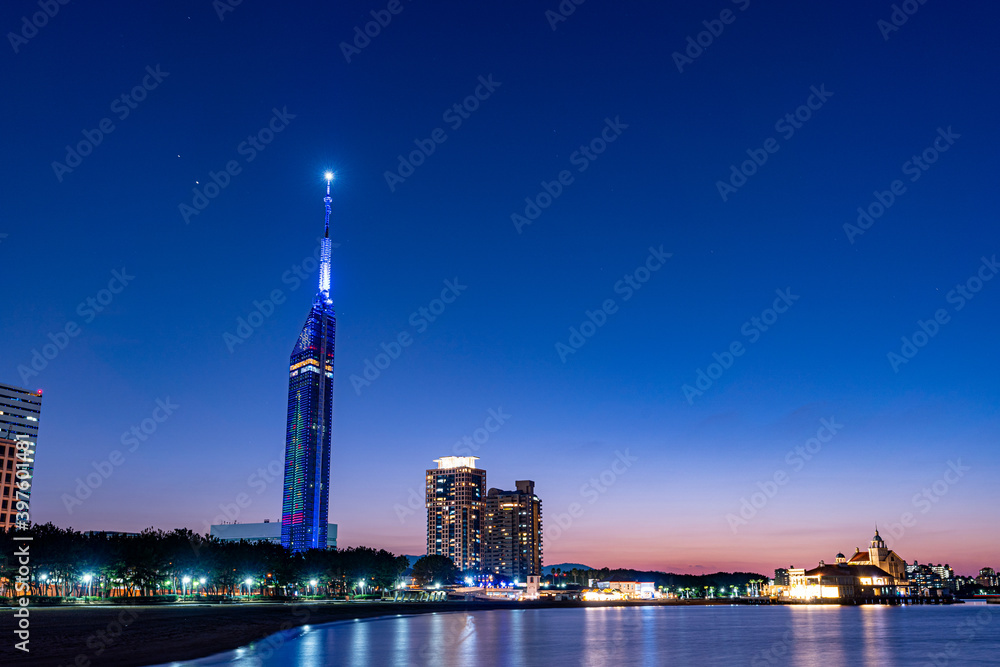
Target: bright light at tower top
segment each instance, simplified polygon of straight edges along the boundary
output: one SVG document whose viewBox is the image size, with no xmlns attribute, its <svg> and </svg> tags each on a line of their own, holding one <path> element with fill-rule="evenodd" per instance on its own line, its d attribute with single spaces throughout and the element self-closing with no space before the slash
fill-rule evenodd
<svg viewBox="0 0 1000 667">
<path fill-rule="evenodd" d="M 328 182 L 333 180 L 334 179 L 334 175 L 332 171 L 326 171 L 324 175 L 325 180 L 329 181 Z"/>
</svg>

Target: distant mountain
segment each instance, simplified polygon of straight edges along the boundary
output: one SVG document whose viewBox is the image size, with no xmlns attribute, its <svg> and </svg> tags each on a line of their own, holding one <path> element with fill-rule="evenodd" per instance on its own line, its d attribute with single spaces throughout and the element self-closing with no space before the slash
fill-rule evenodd
<svg viewBox="0 0 1000 667">
<path fill-rule="evenodd" d="M 550 575 L 553 569 L 558 568 L 564 573 L 573 569 L 586 570 L 594 569 L 589 566 L 576 563 L 563 563 L 542 567 L 543 575 Z"/>
</svg>

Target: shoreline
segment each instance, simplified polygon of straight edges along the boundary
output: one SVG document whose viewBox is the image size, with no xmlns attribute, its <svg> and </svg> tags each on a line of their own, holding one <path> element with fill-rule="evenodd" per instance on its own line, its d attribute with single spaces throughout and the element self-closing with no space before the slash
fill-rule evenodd
<svg viewBox="0 0 1000 667">
<path fill-rule="evenodd" d="M 381 602 L 310 601 L 301 603 L 250 602 L 238 604 L 183 603 L 178 605 L 129 606 L 125 605 L 84 605 L 69 607 L 31 607 L 30 626 L 30 654 L 15 650 L 11 643 L 0 646 L 0 662 L 45 667 L 113 664 L 125 667 L 144 667 L 201 658 L 233 650 L 298 627 L 359 619 L 372 619 L 433 613 L 514 609 L 647 606 L 729 606 L 733 600 L 701 600 L 580 602 L 576 601 L 544 601 L 522 602 L 499 601 Z"/>
</svg>

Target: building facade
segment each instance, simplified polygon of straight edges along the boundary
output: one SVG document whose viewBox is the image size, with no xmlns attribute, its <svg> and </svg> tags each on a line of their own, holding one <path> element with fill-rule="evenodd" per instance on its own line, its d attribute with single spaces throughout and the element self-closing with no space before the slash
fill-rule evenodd
<svg viewBox="0 0 1000 667">
<path fill-rule="evenodd" d="M 906 573 L 906 562 L 897 554 L 888 548 L 876 529 L 875 534 L 866 553 L 857 548 L 855 554 L 846 563 L 851 566 L 871 565 L 877 567 L 891 575 L 897 582 L 905 582 L 907 578 Z M 839 553 L 838 561 L 844 557 Z"/>
<path fill-rule="evenodd" d="M 17 476 L 17 441 L 0 438 L 0 529 L 11 529 L 15 527 L 19 486 Z"/>
<path fill-rule="evenodd" d="M 281 541 L 284 546 L 295 551 L 326 547 L 328 526 L 334 358 L 336 319 L 330 294 L 331 272 L 331 242 L 329 236 L 329 221 L 331 209 L 330 186 L 333 174 L 327 174 L 327 188 L 324 200 L 326 213 L 325 233 L 321 245 L 319 268 L 319 287 L 309 314 L 290 357 L 281 532 Z"/>
<path fill-rule="evenodd" d="M 483 572 L 498 575 L 522 582 L 527 581 L 529 576 L 540 576 L 542 572 L 542 533 L 541 502 L 534 492 L 534 481 L 522 480 L 515 483 L 516 491 L 505 491 L 494 488 L 490 489 L 486 497 L 484 523 Z"/>
<path fill-rule="evenodd" d="M 842 562 L 831 565 L 827 565 L 821 562 L 819 567 L 808 570 L 798 569 L 789 569 L 790 579 L 789 597 L 806 600 L 837 599 L 895 597 L 906 593 L 905 585 L 901 586 L 893 576 L 878 567 L 870 565 L 851 565 Z"/>
<path fill-rule="evenodd" d="M 33 391 L 7 384 L 0 384 L 0 438 L 4 455 L 0 463 L 0 483 L 3 487 L 0 498 L 0 515 L 4 515 L 0 521 L 0 527 L 14 526 L 16 516 L 16 503 L 19 498 L 30 504 L 31 484 L 26 491 L 12 486 L 24 479 L 32 483 L 42 398 L 42 390 Z"/>
<path fill-rule="evenodd" d="M 210 535 L 222 541 L 236 541 L 245 540 L 249 542 L 264 541 L 274 543 L 281 543 L 282 537 L 282 524 L 266 521 L 262 523 L 249 523 L 215 524 L 210 526 Z M 327 538 L 326 547 L 330 549 L 337 549 L 337 524 L 327 524 Z"/>
<path fill-rule="evenodd" d="M 479 457 L 464 457 L 448 456 L 435 460 L 438 468 L 426 470 L 425 481 L 425 496 L 427 512 L 427 555 L 443 555 L 451 559 L 456 567 L 464 571 L 481 572 L 483 564 L 482 542 L 483 532 L 483 513 L 486 490 L 486 471 L 475 466 Z"/>
</svg>

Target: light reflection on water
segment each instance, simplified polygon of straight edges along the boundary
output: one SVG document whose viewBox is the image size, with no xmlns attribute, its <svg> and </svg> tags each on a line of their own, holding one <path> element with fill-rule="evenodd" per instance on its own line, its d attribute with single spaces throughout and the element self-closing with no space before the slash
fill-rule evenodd
<svg viewBox="0 0 1000 667">
<path fill-rule="evenodd" d="M 200 667 L 283 667 L 401 665 L 467 666 L 582 665 L 589 667 L 647 665 L 726 665 L 819 667 L 999 664 L 1000 650 L 1000 608 L 953 605 L 896 607 L 778 606 L 617 607 L 507 610 L 426 614 L 334 623 L 289 631 L 249 646 L 191 663 Z"/>
</svg>

